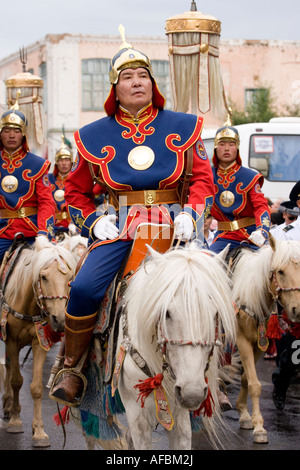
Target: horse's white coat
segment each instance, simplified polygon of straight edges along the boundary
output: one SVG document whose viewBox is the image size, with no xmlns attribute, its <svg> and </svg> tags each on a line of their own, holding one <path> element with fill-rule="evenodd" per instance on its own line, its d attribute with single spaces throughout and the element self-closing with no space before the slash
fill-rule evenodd
<svg viewBox="0 0 300 470">
<path fill-rule="evenodd" d="M 169 371 L 165 372 L 162 384 L 166 392 L 175 424 L 168 434 L 171 449 L 191 449 L 191 437 L 190 410 L 197 410 L 207 394 L 206 375 L 216 406 L 215 417 L 219 416 L 216 392 L 218 385 L 218 347 L 213 347 L 216 337 L 216 319 L 218 311 L 218 335 L 225 333 L 226 341 L 235 342 L 235 318 L 229 282 L 222 261 L 209 251 L 199 249 L 195 243 L 185 248 L 174 250 L 162 255 L 152 251 L 151 259 L 141 266 L 130 281 L 125 300 L 128 316 L 128 334 L 132 344 L 142 355 L 154 376 L 162 371 L 162 354 L 158 347 L 158 340 L 162 339 L 161 334 L 169 340 L 190 342 L 193 344 L 185 345 L 166 344 L 166 360 L 176 378 L 174 379 Z M 153 393 L 146 398 L 144 408 L 137 402 L 138 392 L 134 387 L 139 381 L 147 378 L 133 361 L 129 354 L 125 356 L 118 388 L 124 405 L 135 449 L 152 449 L 152 431 L 157 423 Z M 216 434 L 215 418 L 203 418 L 204 425 L 208 430 L 211 436 Z M 121 330 L 119 340 L 119 344 L 123 336 Z M 210 351 L 214 352 L 209 361 Z M 210 367 L 205 373 L 208 362 Z"/>
</svg>

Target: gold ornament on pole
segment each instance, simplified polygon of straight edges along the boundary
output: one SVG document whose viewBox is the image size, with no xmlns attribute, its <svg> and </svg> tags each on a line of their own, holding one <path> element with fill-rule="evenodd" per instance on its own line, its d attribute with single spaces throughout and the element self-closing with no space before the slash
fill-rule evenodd
<svg viewBox="0 0 300 470">
<path fill-rule="evenodd" d="M 209 15 L 205 15 L 197 11 L 196 3 L 192 1 L 191 10 L 181 14 L 173 16 L 166 20 L 166 33 L 168 37 L 171 84 L 175 111 L 188 112 L 189 110 L 194 114 L 204 114 L 210 111 L 215 115 L 223 116 L 225 107 L 228 111 L 224 90 L 219 59 L 219 48 L 221 29 L 221 21 Z"/>
<path fill-rule="evenodd" d="M 39 155 L 43 154 L 43 146 L 45 143 L 44 118 L 43 103 L 43 80 L 38 76 L 36 76 L 26 71 L 26 67 L 27 55 L 24 49 L 20 50 L 20 60 L 23 65 L 23 71 L 8 78 L 5 83 L 7 92 L 7 102 L 8 106 L 12 106 L 16 100 L 18 90 L 21 90 L 21 95 L 18 99 L 20 110 L 24 112 L 28 120 L 27 135 L 30 151 Z"/>
</svg>

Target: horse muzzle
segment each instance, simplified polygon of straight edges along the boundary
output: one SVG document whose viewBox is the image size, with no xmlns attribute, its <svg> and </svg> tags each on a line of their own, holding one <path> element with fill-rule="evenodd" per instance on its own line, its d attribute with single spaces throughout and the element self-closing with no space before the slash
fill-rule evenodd
<svg viewBox="0 0 300 470">
<path fill-rule="evenodd" d="M 64 317 L 62 318 L 60 318 L 55 315 L 51 315 L 50 318 L 50 324 L 53 331 L 57 333 L 61 333 L 64 332 L 64 325 L 65 327 Z"/>
<path fill-rule="evenodd" d="M 288 309 L 286 309 L 289 320 L 296 323 L 300 323 L 300 306 L 295 307 L 295 306 Z"/>
<path fill-rule="evenodd" d="M 208 392 L 208 386 L 204 383 L 203 387 L 199 386 L 198 388 L 192 388 L 189 386 L 180 387 L 179 385 L 175 385 L 174 388 L 175 397 L 180 406 L 187 409 L 191 410 L 195 410 L 199 408 L 202 402 L 206 399 Z"/>
</svg>

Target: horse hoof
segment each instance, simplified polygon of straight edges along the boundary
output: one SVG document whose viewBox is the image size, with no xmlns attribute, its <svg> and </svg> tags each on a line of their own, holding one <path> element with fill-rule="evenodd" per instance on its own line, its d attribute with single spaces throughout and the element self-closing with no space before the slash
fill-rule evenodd
<svg viewBox="0 0 300 470">
<path fill-rule="evenodd" d="M 254 428 L 253 423 L 252 425 L 252 421 L 251 419 L 249 420 L 240 421 L 240 427 L 241 429 L 245 429 L 250 430 Z"/>
<path fill-rule="evenodd" d="M 41 439 L 34 439 L 33 437 L 32 442 L 33 447 L 42 448 L 50 447 L 51 446 L 49 438 L 43 438 L 45 439 L 39 438 Z"/>
<path fill-rule="evenodd" d="M 7 432 L 13 434 L 23 433 L 24 432 L 23 427 L 22 425 L 10 425 L 8 424 L 6 428 Z"/>
<path fill-rule="evenodd" d="M 267 444 L 268 442 L 268 438 L 266 430 L 265 432 L 258 432 L 253 434 L 254 438 L 254 443 L 263 444 Z"/>
</svg>

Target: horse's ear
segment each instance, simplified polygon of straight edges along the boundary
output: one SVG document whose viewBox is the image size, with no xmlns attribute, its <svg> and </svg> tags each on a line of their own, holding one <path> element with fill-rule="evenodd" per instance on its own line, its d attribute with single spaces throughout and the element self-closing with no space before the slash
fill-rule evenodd
<svg viewBox="0 0 300 470">
<path fill-rule="evenodd" d="M 224 249 L 219 253 L 215 256 L 218 258 L 225 261 L 226 258 L 228 254 L 230 247 L 230 243 L 228 243 Z"/>
<path fill-rule="evenodd" d="M 161 254 L 152 248 L 150 245 L 146 244 L 145 246 L 147 247 L 148 251 L 150 254 L 154 259 L 159 259 L 157 258 L 161 257 Z"/>
<path fill-rule="evenodd" d="M 39 251 L 51 245 L 50 241 L 48 240 L 46 236 L 37 236 L 35 242 L 35 247 L 37 251 Z"/>
<path fill-rule="evenodd" d="M 276 251 L 276 239 L 274 238 L 270 232 L 269 233 L 269 243 L 271 247 L 274 252 Z"/>
<path fill-rule="evenodd" d="M 62 246 L 68 250 L 70 250 L 70 236 L 68 234 L 64 233 L 64 239 L 62 243 Z"/>
</svg>

